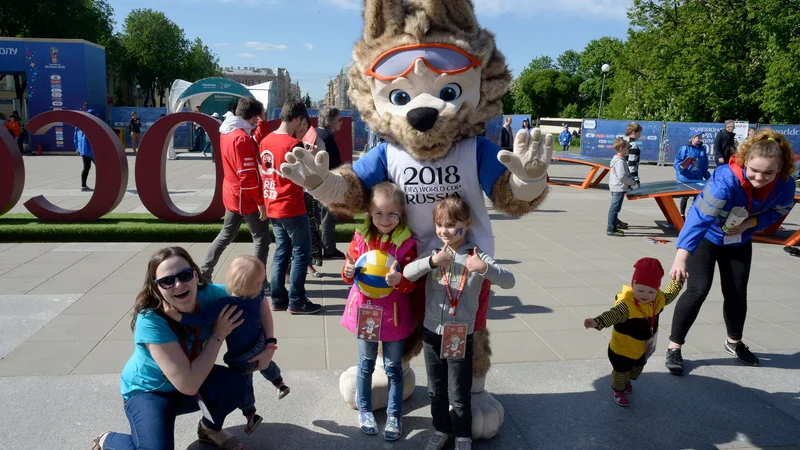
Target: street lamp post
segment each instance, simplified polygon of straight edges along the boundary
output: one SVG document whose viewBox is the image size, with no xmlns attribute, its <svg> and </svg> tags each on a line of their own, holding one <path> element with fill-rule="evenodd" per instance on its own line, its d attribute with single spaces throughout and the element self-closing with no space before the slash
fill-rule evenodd
<svg viewBox="0 0 800 450">
<path fill-rule="evenodd" d="M 602 110 L 604 87 L 606 76 L 610 69 L 610 66 L 607 64 L 603 64 L 601 68 L 601 69 L 603 73 L 603 78 L 601 86 L 601 94 L 598 113 L 598 120 L 600 119 Z"/>
</svg>

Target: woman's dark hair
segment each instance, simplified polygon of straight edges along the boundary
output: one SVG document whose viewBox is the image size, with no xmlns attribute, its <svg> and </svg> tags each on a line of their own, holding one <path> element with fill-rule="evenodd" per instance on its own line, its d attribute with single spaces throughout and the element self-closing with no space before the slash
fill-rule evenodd
<svg viewBox="0 0 800 450">
<path fill-rule="evenodd" d="M 174 246 L 164 248 L 155 253 L 151 258 L 148 264 L 144 284 L 136 298 L 133 310 L 131 324 L 131 331 L 135 330 L 136 320 L 139 314 L 149 310 L 163 317 L 180 338 L 185 332 L 183 327 L 163 313 L 161 306 L 164 300 L 159 291 L 155 281 L 157 268 L 165 260 L 172 257 L 180 257 L 187 261 L 190 266 L 198 275 L 198 290 L 204 289 L 208 282 L 202 276 L 199 268 L 186 250 L 181 247 Z"/>
</svg>

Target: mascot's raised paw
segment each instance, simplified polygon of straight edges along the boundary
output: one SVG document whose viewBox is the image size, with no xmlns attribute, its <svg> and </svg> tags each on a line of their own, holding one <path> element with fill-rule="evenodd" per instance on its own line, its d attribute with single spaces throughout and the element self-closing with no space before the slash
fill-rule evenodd
<svg viewBox="0 0 800 450">
<path fill-rule="evenodd" d="M 329 175 L 329 156 L 327 152 L 323 151 L 319 151 L 316 156 L 312 155 L 309 151 L 299 147 L 295 147 L 291 153 L 286 154 L 286 162 L 280 165 L 280 170 L 282 174 L 296 184 L 301 186 L 309 190 L 313 190 L 320 187 Z"/>
<path fill-rule="evenodd" d="M 504 149 L 498 153 L 498 160 L 509 169 L 512 175 L 510 180 L 511 190 L 517 199 L 525 201 L 533 201 L 546 189 L 546 176 L 553 152 L 553 135 L 547 134 L 542 143 L 541 132 L 538 128 L 530 134 L 524 129 L 520 129 L 515 137 L 513 153 Z"/>
</svg>

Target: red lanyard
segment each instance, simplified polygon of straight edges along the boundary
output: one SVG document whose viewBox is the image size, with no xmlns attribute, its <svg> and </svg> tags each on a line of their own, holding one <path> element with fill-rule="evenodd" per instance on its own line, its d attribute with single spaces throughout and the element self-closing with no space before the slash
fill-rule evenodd
<svg viewBox="0 0 800 450">
<path fill-rule="evenodd" d="M 462 272 L 457 293 L 455 299 L 453 296 L 448 278 L 444 267 L 440 265 L 440 270 L 445 286 L 445 290 L 451 307 L 449 313 L 454 316 L 456 315 L 456 309 L 460 301 L 467 278 L 468 269 L 465 264 Z M 472 256 L 472 250 L 469 251 L 469 256 Z"/>
<path fill-rule="evenodd" d="M 184 352 L 189 359 L 190 362 L 194 360 L 199 354 L 202 347 L 202 343 L 200 341 L 200 329 L 196 327 L 195 332 L 195 337 L 192 343 L 191 348 L 191 355 L 189 349 L 189 344 L 188 339 L 186 342 L 182 342 L 181 345 Z"/>
<path fill-rule="evenodd" d="M 636 307 L 643 316 L 647 319 L 651 329 L 651 334 L 654 330 L 655 322 L 656 314 L 655 314 L 657 298 L 652 301 L 653 307 L 653 315 L 649 317 L 646 315 L 639 305 L 639 301 L 634 298 L 634 303 Z"/>
</svg>

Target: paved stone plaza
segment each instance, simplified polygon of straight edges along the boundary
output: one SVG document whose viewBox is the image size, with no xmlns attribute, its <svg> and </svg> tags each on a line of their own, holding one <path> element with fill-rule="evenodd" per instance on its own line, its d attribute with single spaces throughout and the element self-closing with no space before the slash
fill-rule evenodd
<svg viewBox="0 0 800 450">
<path fill-rule="evenodd" d="M 620 218 L 631 225 L 624 239 L 604 236 L 610 196 L 604 188 L 585 190 L 554 186 L 541 209 L 519 220 L 492 213 L 498 260 L 517 275 L 515 289 L 494 291 L 489 316 L 494 355 L 487 387 L 506 408 L 505 423 L 496 439 L 477 443 L 475 448 L 593 448 L 636 449 L 780 447 L 800 446 L 800 302 L 800 259 L 789 257 L 779 245 L 755 243 L 744 340 L 761 359 L 762 368 L 746 368 L 721 351 L 725 334 L 718 281 L 688 337 L 684 352 L 688 374 L 681 378 L 670 376 L 662 364 L 674 306 L 667 307 L 661 318 L 659 351 L 636 384 L 631 409 L 615 407 L 610 397 L 610 365 L 605 358 L 610 331 L 583 330 L 582 321 L 609 308 L 621 285 L 630 283 L 633 261 L 645 256 L 657 257 L 668 272 L 675 250 L 676 232 L 664 227 L 664 218 L 654 200 L 625 201 Z M 119 372 L 133 351 L 129 314 L 151 254 L 167 243 L 0 243 L 0 449 L 86 449 L 93 437 L 106 430 L 129 431 L 119 394 Z M 242 434 L 243 417 L 234 412 L 226 423 L 250 448 L 421 448 L 431 433 L 424 366 L 421 356 L 411 362 L 417 374 L 417 389 L 405 406 L 404 439 L 391 445 L 379 438 L 363 436 L 356 428 L 357 414 L 345 405 L 338 393 L 338 378 L 342 370 L 357 363 L 354 337 L 339 324 L 348 288 L 338 276 L 342 261 L 325 262 L 323 279 L 308 277 L 308 296 L 325 307 L 319 316 L 292 316 L 282 311 L 274 314 L 280 349 L 275 357 L 293 394 L 278 402 L 271 387 L 262 380 L 256 380 L 257 403 L 266 423 L 252 437 Z M 27 180 L 22 200 L 11 212 L 25 212 L 22 202 L 41 193 L 60 207 L 79 208 L 91 195 L 79 192 L 80 159 L 66 156 L 25 157 Z M 193 155 L 167 163 L 168 185 L 176 204 L 188 211 L 203 208 L 210 201 L 214 183 L 212 162 Z M 194 432 L 199 414 L 179 418 L 176 428 L 177 448 L 201 449 Z M 116 212 L 146 212 L 137 198 L 133 175 L 135 159 L 129 156 L 129 189 Z M 230 245 L 215 273 L 215 281 L 223 284 L 226 265 L 235 255 L 251 253 L 251 243 Z M 640 173 L 645 182 L 674 179 L 673 167 L 642 166 Z M 582 179 L 589 168 L 554 164 L 550 170 L 551 177 Z M 189 235 L 182 244 L 198 260 L 202 260 L 210 242 L 192 242 Z M 783 223 L 788 230 L 800 227 L 799 207 Z M 648 235 L 668 239 L 667 245 L 647 243 Z"/>
</svg>

